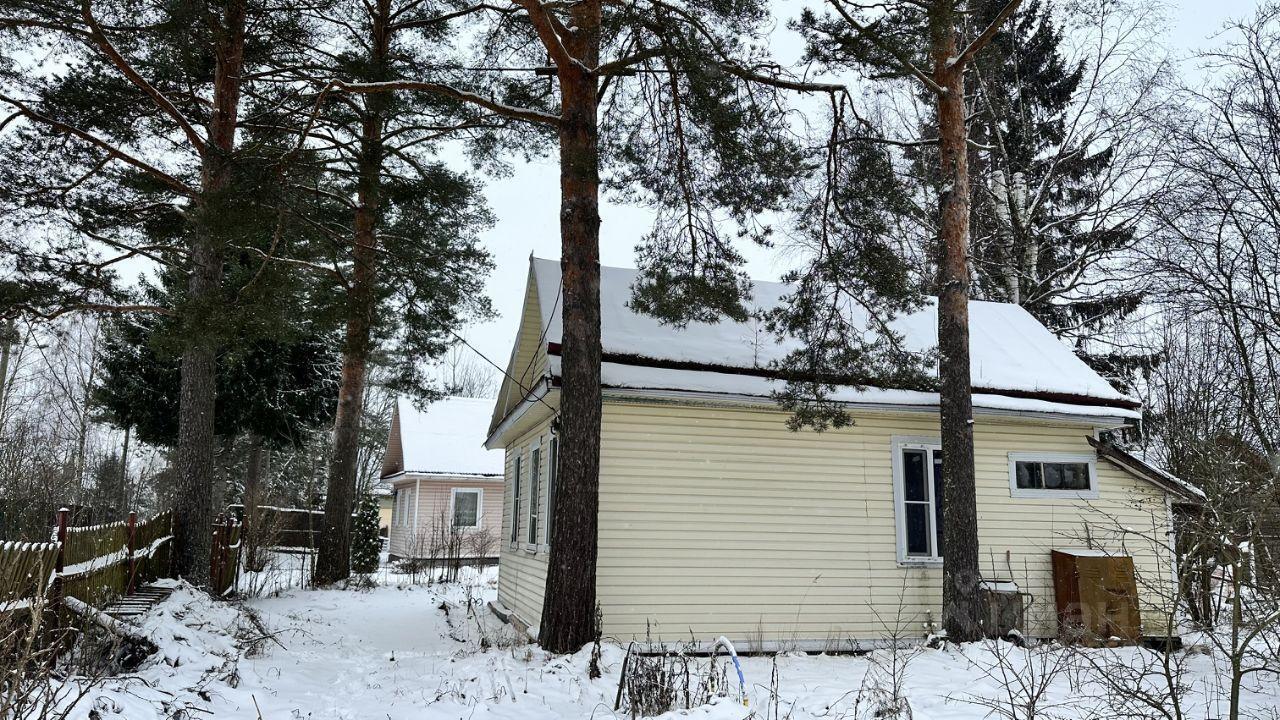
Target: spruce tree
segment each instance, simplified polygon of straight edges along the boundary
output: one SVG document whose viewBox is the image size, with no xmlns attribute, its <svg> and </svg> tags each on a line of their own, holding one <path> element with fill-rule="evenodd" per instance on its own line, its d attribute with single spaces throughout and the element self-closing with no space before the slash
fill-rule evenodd
<svg viewBox="0 0 1280 720">
<path fill-rule="evenodd" d="M 1088 340 L 1133 314 L 1145 296 L 1141 289 L 1097 277 L 1099 266 L 1134 244 L 1137 230 L 1132 197 L 1106 198 L 1121 139 L 1114 131 L 1099 135 L 1075 127 L 1092 95 L 1117 91 L 1091 71 L 1085 60 L 1070 63 L 1063 55 L 1062 13 L 1040 0 L 1023 6 L 1011 21 L 1010 31 L 994 38 L 989 49 L 978 57 L 969 83 L 974 104 L 972 165 L 975 178 L 973 212 L 975 294 L 979 297 L 1022 305 L 1055 333 L 1075 343 L 1083 358 L 1114 379 L 1124 378 L 1132 368 L 1150 361 L 1151 357 L 1089 352 Z M 979 18 L 990 19 L 1003 5 L 997 0 L 985 0 L 974 7 Z M 1090 62 L 1108 62 L 1102 56 Z"/>
<path fill-rule="evenodd" d="M 353 521 L 351 551 L 351 568 L 353 572 L 363 574 L 375 573 L 378 568 L 381 543 L 379 528 L 378 504 L 372 493 L 366 492 L 360 496 Z"/>
</svg>

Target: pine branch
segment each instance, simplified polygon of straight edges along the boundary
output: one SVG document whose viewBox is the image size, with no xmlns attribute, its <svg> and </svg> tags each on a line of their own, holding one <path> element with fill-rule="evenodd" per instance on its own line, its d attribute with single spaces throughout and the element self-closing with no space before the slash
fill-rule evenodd
<svg viewBox="0 0 1280 720">
<path fill-rule="evenodd" d="M 414 81 L 393 81 L 366 83 L 351 83 L 336 81 L 333 89 L 354 93 L 363 94 L 401 90 L 424 91 L 476 105 L 502 116 L 527 122 L 552 127 L 558 127 L 560 123 L 560 116 L 534 109 L 509 106 L 492 99 L 447 85 L 438 83 Z"/>
<path fill-rule="evenodd" d="M 652 0 L 652 4 L 680 17 L 704 38 L 720 59 L 716 67 L 740 79 L 782 89 L 802 92 L 843 93 L 848 90 L 843 84 L 813 83 L 787 79 L 777 75 L 766 75 L 738 64 L 731 59 L 731 54 L 724 49 L 719 39 L 706 26 L 702 21 L 683 8 L 658 0 Z"/>
<path fill-rule="evenodd" d="M 977 37 L 955 58 L 948 59 L 947 68 L 962 67 L 972 59 L 976 54 L 992 40 L 1003 24 L 1019 7 L 1021 0 L 1010 0 L 981 34 Z"/>
<path fill-rule="evenodd" d="M 115 305 L 103 303 L 81 303 L 59 307 L 51 311 L 43 311 L 29 304 L 16 305 L 15 309 L 22 310 L 32 317 L 48 321 L 75 312 L 89 312 L 109 314 L 122 314 L 143 312 L 169 316 L 176 315 L 174 310 L 163 306 L 138 304 L 134 305 Z"/>
<path fill-rule="evenodd" d="M 23 102 L 5 95 L 0 95 L 0 102 L 8 103 L 29 119 L 43 124 L 61 133 L 76 137 L 104 151 L 110 156 L 136 168 L 157 179 L 177 193 L 187 197 L 195 197 L 197 192 L 177 178 L 138 158 L 83 130 L 46 116 L 32 109 Z"/>
<path fill-rule="evenodd" d="M 462 9 L 428 18 L 392 23 L 388 29 L 392 32 L 433 26 L 483 11 L 487 10 L 503 14 L 510 14 L 514 12 L 514 8 L 506 7 L 506 8 L 487 3 L 479 3 Z"/>
<path fill-rule="evenodd" d="M 540 0 L 513 0 L 525 10 L 536 32 L 555 64 L 562 67 L 575 66 L 581 71 L 587 73 L 591 72 L 579 59 L 574 57 L 564 45 L 563 38 L 571 33 L 548 9 Z"/>
<path fill-rule="evenodd" d="M 205 153 L 205 141 L 192 125 L 171 101 L 144 78 L 116 49 L 97 22 L 92 13 L 91 0 L 82 0 L 81 8 L 84 21 L 90 30 L 90 35 L 98 47 L 126 78 L 151 98 L 155 104 L 178 124 L 198 154 L 203 157 Z"/>
<path fill-rule="evenodd" d="M 842 17 L 849 24 L 861 35 L 883 52 L 895 59 L 903 69 L 918 80 L 934 93 L 940 95 L 947 95 L 947 90 L 941 86 L 928 75 L 922 71 L 903 53 L 884 41 L 875 29 L 875 25 L 868 26 L 861 23 L 841 5 L 841 0 L 829 0 L 830 3 Z"/>
</svg>

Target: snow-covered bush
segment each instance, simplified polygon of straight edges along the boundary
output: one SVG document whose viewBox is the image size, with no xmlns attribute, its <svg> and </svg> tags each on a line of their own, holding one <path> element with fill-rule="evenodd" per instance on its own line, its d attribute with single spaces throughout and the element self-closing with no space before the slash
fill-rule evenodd
<svg viewBox="0 0 1280 720">
<path fill-rule="evenodd" d="M 377 500 L 367 491 L 361 496 L 353 523 L 351 546 L 351 563 L 353 572 L 364 574 L 376 572 L 378 567 L 381 544 L 379 533 L 379 521 Z"/>
</svg>

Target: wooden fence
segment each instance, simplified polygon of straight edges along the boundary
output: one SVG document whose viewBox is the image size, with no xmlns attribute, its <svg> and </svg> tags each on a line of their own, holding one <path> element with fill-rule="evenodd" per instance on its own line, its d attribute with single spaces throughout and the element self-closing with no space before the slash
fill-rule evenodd
<svg viewBox="0 0 1280 720">
<path fill-rule="evenodd" d="M 213 528 L 213 537 L 211 559 L 210 591 L 216 596 L 225 595 L 234 588 L 238 569 L 241 541 L 241 523 L 229 514 L 221 514 L 215 521 Z"/>
<path fill-rule="evenodd" d="M 61 596 L 70 596 L 96 606 L 113 597 L 128 592 L 139 584 L 170 575 L 169 549 L 172 542 L 172 513 L 166 512 L 139 523 L 135 512 L 125 521 L 81 528 L 58 526 L 59 539 L 63 539 L 63 554 L 58 569 L 58 579 L 61 584 L 55 591 Z"/>
<path fill-rule="evenodd" d="M 244 505 L 234 504 L 228 507 L 229 512 L 242 522 L 250 524 L 256 519 L 257 523 L 257 542 L 264 548 L 268 547 L 280 551 L 304 552 L 314 550 L 316 546 L 316 539 L 323 525 L 324 512 L 320 510 L 312 510 L 297 508 L 286 508 L 262 505 L 255 508 L 254 518 L 246 518 L 246 511 Z"/>
<path fill-rule="evenodd" d="M 125 521 L 82 527 L 69 526 L 69 511 L 59 511 L 51 543 L 24 543 L 8 542 L 0 545 L 0 609 L 29 605 L 31 600 L 48 595 L 53 598 L 73 597 L 92 605 L 100 605 L 112 597 L 129 592 L 138 584 L 170 575 L 170 547 L 172 543 L 172 515 L 168 511 L 139 522 L 134 512 Z"/>
<path fill-rule="evenodd" d="M 0 542 L 0 611 L 14 609 L 18 606 L 26 606 L 31 599 L 44 596 L 54 578 L 56 564 L 60 546 L 56 543 Z"/>
</svg>

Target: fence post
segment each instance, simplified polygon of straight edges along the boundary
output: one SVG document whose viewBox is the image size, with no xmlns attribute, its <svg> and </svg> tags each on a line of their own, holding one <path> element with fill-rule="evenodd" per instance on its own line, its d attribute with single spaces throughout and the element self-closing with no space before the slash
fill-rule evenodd
<svg viewBox="0 0 1280 720">
<path fill-rule="evenodd" d="M 128 516 L 127 525 L 128 573 L 125 590 L 125 594 L 129 595 L 133 593 L 135 589 L 137 571 L 136 558 L 136 525 L 137 515 L 136 511 L 131 511 Z"/>
<path fill-rule="evenodd" d="M 216 596 L 220 578 L 219 568 L 221 556 L 222 532 L 223 517 L 220 513 L 214 520 L 213 535 L 211 546 L 210 567 L 210 587 Z"/>
<path fill-rule="evenodd" d="M 233 547 L 244 542 L 244 529 L 232 512 L 227 513 L 227 558 L 223 562 L 223 570 L 230 569 L 230 576 L 227 580 L 227 588 L 222 589 L 224 594 L 236 585 L 236 578 L 239 573 L 239 548 Z"/>
<path fill-rule="evenodd" d="M 68 523 L 70 509 L 63 507 L 56 512 L 56 528 L 55 535 L 58 547 L 55 563 L 55 574 L 50 591 L 51 603 L 60 603 L 61 599 L 63 582 L 62 577 L 65 565 L 65 553 Z"/>
</svg>

